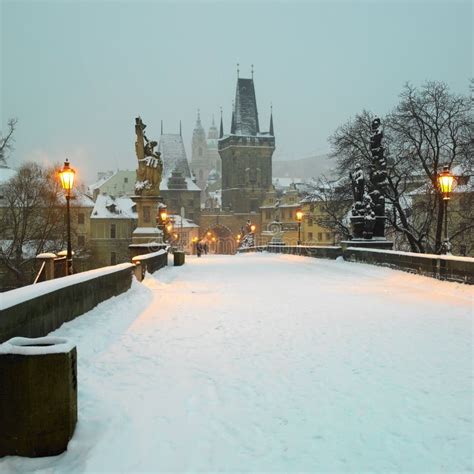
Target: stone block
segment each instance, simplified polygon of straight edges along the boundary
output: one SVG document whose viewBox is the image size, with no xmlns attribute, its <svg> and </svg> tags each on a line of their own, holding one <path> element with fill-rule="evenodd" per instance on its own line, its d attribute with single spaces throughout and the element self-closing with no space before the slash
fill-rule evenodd
<svg viewBox="0 0 474 474">
<path fill-rule="evenodd" d="M 15 455 L 31 457 L 52 456 L 57 455 L 65 451 L 74 431 L 77 420 L 77 355 L 75 346 L 66 339 L 51 337 L 33 339 L 25 338 L 13 338 L 0 346 L 0 456 Z"/>
<path fill-rule="evenodd" d="M 174 254 L 174 266 L 180 266 L 184 264 L 185 262 L 185 253 L 182 251 L 175 251 Z"/>
</svg>

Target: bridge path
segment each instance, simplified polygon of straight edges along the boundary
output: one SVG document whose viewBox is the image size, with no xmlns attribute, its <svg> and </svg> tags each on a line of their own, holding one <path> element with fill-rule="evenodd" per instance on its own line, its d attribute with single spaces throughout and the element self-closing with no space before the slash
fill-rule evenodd
<svg viewBox="0 0 474 474">
<path fill-rule="evenodd" d="M 367 265 L 290 256 L 248 255 L 189 258 L 185 267 L 167 268 L 145 279 L 144 284 L 135 283 L 129 292 L 102 304 L 94 310 L 57 330 L 55 334 L 72 338 L 78 344 L 80 420 L 67 452 L 55 458 L 25 459 L 10 457 L 0 460 L 0 472 L 110 472 L 310 471 L 469 471 L 472 467 L 472 353 L 472 288 Z"/>
</svg>

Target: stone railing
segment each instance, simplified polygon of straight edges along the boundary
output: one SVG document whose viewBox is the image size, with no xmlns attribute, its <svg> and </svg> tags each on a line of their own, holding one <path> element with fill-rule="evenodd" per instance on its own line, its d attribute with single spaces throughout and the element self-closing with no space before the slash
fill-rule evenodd
<svg viewBox="0 0 474 474">
<path fill-rule="evenodd" d="M 348 247 L 343 254 L 345 260 L 378 265 L 410 272 L 445 280 L 462 282 L 463 283 L 474 284 L 474 258 L 431 254 L 420 254 L 408 252 L 373 249 L 364 249 L 353 247 Z"/>
<path fill-rule="evenodd" d="M 34 338 L 46 336 L 50 332 L 60 327 L 63 323 L 71 320 L 91 310 L 101 302 L 125 292 L 131 287 L 134 273 L 138 281 L 142 281 L 145 272 L 152 273 L 167 265 L 168 259 L 168 252 L 163 249 L 156 252 L 137 256 L 132 259 L 132 263 L 124 263 L 116 265 L 92 270 L 60 278 L 53 279 L 2 293 L 0 301 L 0 343 L 17 336 Z"/>
<path fill-rule="evenodd" d="M 167 265 L 168 253 L 166 249 L 162 249 L 158 251 L 151 253 L 136 256 L 132 258 L 132 262 L 135 266 L 135 275 L 138 281 L 142 281 L 144 277 L 146 272 L 153 273 L 163 267 Z"/>
<path fill-rule="evenodd" d="M 429 254 L 420 254 L 407 252 L 350 247 L 346 249 L 336 246 L 306 246 L 270 245 L 241 249 L 237 252 L 242 253 L 267 251 L 273 253 L 277 253 L 306 256 L 317 258 L 335 259 L 342 256 L 344 260 L 363 263 L 378 265 L 423 275 L 443 280 L 455 281 L 474 285 L 474 258 Z"/>
</svg>

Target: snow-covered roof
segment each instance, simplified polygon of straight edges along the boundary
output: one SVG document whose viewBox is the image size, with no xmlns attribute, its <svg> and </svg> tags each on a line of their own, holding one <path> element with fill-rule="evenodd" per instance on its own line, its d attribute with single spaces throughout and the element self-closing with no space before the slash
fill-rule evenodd
<svg viewBox="0 0 474 474">
<path fill-rule="evenodd" d="M 185 190 L 198 191 L 202 191 L 192 179 L 191 177 L 184 177 L 187 187 Z M 168 181 L 169 177 L 167 178 L 162 178 L 162 180 L 160 184 L 160 190 L 162 191 L 166 191 L 170 190 L 168 187 Z M 170 189 L 173 190 L 175 189 Z M 177 189 L 180 190 L 182 189 Z"/>
<path fill-rule="evenodd" d="M 17 172 L 16 171 L 6 166 L 2 165 L 0 165 L 0 185 L 4 184 L 5 183 L 15 176 Z"/>
<path fill-rule="evenodd" d="M 99 188 L 108 181 L 119 172 L 117 171 L 113 172 L 110 175 L 106 176 L 103 177 L 96 182 L 88 186 L 90 191 L 92 191 Z"/>
<path fill-rule="evenodd" d="M 93 208 L 95 205 L 94 199 L 86 194 L 78 190 L 73 190 L 71 198 L 71 207 L 88 207 Z M 59 198 L 60 202 L 64 204 L 66 203 L 65 195 L 61 194 Z"/>
<path fill-rule="evenodd" d="M 174 221 L 173 225 L 175 229 L 178 228 L 178 230 L 181 226 L 181 220 L 182 222 L 182 227 L 185 228 L 195 228 L 200 227 L 192 221 L 186 218 L 182 219 L 180 215 L 170 215 L 170 218 Z"/>
<path fill-rule="evenodd" d="M 115 198 L 108 195 L 103 194 L 98 196 L 91 214 L 91 219 L 96 218 L 134 219 L 138 218 L 134 202 L 128 197 L 124 196 Z"/>
<path fill-rule="evenodd" d="M 181 172 L 183 176 L 191 178 L 191 175 L 185 149 L 182 137 L 180 134 L 163 134 L 160 138 L 158 149 L 161 154 L 161 158 L 163 162 L 162 184 L 161 189 L 165 189 L 163 186 L 174 170 L 177 169 Z"/>
</svg>

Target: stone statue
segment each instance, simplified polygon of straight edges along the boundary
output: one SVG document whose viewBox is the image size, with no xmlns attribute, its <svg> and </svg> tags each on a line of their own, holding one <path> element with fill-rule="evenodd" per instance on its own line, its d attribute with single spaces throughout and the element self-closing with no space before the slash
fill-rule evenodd
<svg viewBox="0 0 474 474">
<path fill-rule="evenodd" d="M 159 195 L 159 191 L 163 168 L 163 164 L 159 152 L 155 152 L 154 148 L 159 144 L 155 141 L 149 141 L 144 132 L 146 126 L 140 117 L 135 118 L 135 128 L 136 138 L 135 147 L 138 163 L 138 168 L 136 173 L 137 177 L 135 187 L 135 191 L 137 195 L 148 196 L 155 196 Z"/>
</svg>

